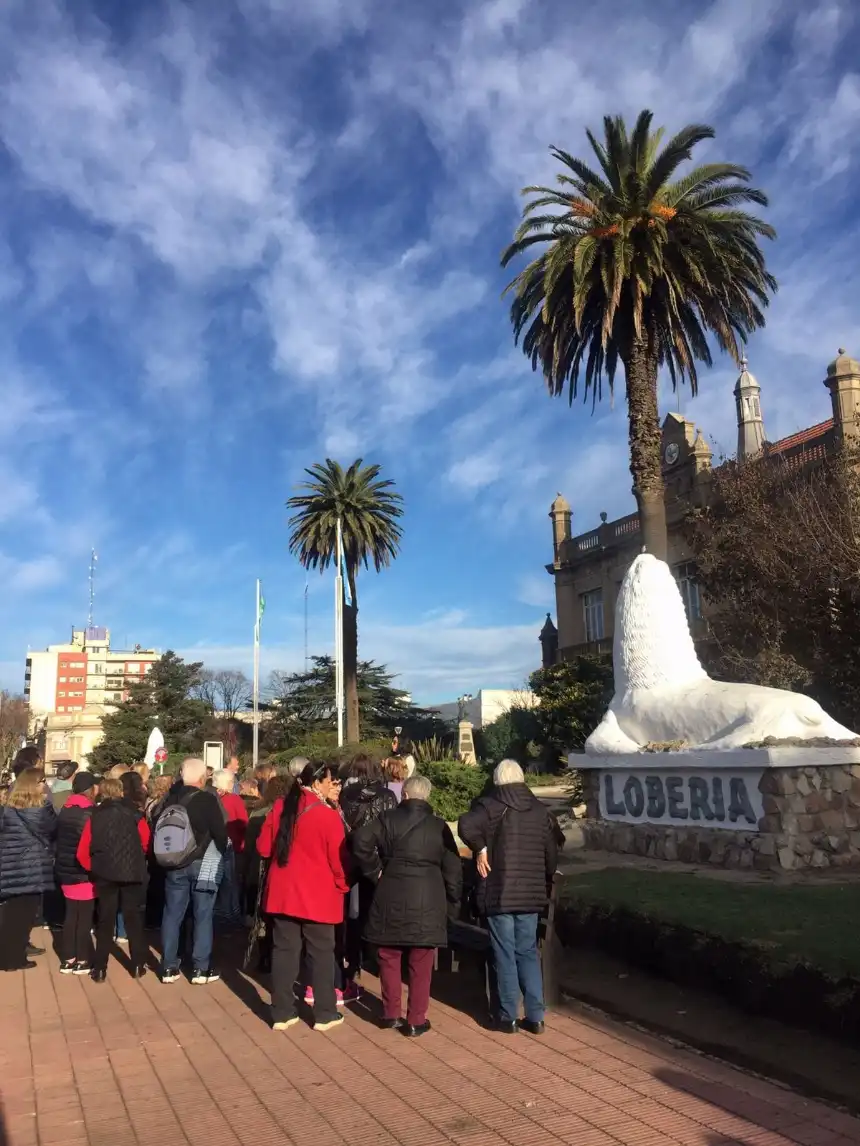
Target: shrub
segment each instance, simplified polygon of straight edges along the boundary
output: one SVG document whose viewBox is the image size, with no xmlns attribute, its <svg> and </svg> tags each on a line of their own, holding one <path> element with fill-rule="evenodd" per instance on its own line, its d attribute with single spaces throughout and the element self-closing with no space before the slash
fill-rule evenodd
<svg viewBox="0 0 860 1146">
<path fill-rule="evenodd" d="M 434 736 L 431 738 L 413 743 L 413 753 L 417 766 L 421 767 L 426 764 L 454 760 L 454 747 L 450 737 L 445 739 Z"/>
<path fill-rule="evenodd" d="M 339 765 L 359 754 L 366 754 L 377 760 L 381 760 L 390 754 L 390 741 L 378 740 L 345 745 L 339 748 L 327 737 L 315 738 L 304 744 L 297 744 L 288 749 L 269 754 L 264 761 L 279 768 L 285 768 L 294 757 L 303 757 L 329 760 Z"/>
<path fill-rule="evenodd" d="M 487 772 L 481 768 L 463 764 L 454 760 L 423 763 L 420 768 L 420 774 L 426 777 L 433 785 L 430 801 L 436 813 L 448 822 L 454 822 L 469 808 L 473 800 L 482 793 L 489 779 Z"/>
</svg>

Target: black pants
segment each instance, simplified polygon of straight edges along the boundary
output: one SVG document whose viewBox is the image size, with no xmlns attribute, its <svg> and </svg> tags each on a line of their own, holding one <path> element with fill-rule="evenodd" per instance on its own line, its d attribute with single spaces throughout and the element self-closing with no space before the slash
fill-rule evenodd
<svg viewBox="0 0 860 1146">
<path fill-rule="evenodd" d="M 334 925 L 311 922 L 275 914 L 273 921 L 272 1000 L 273 1022 L 285 1022 L 297 1015 L 294 985 L 299 980 L 303 946 L 310 965 L 311 984 L 314 994 L 314 1016 L 316 1021 L 322 1023 L 332 1020 L 337 1014 L 334 980 L 335 930 Z"/>
<path fill-rule="evenodd" d="M 26 949 L 29 942 L 30 934 L 41 906 L 41 893 L 8 896 L 0 906 L 0 970 L 13 970 L 22 968 L 27 960 Z"/>
<path fill-rule="evenodd" d="M 62 959 L 69 961 L 91 963 L 93 958 L 93 946 L 91 933 L 94 911 L 94 899 L 80 900 L 66 898 L 66 909 L 61 941 Z"/>
<path fill-rule="evenodd" d="M 375 885 L 362 877 L 358 882 L 359 913 L 357 918 L 353 919 L 349 917 L 349 908 L 350 896 L 347 896 L 344 927 L 345 931 L 344 949 L 346 968 L 346 978 L 353 979 L 359 976 L 365 961 L 363 937 L 375 892 Z"/>
<path fill-rule="evenodd" d="M 106 971 L 111 949 L 113 945 L 114 928 L 118 909 L 122 911 L 129 943 L 129 954 L 133 968 L 145 965 L 148 952 L 144 931 L 145 888 L 143 884 L 120 884 L 104 881 L 96 881 L 96 892 L 99 907 L 96 934 L 96 952 L 94 967 Z"/>
</svg>

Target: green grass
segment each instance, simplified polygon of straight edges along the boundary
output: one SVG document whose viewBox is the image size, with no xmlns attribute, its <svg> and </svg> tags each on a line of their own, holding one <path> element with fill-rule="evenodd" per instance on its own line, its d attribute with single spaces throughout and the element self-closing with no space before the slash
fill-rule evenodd
<svg viewBox="0 0 860 1146">
<path fill-rule="evenodd" d="M 614 869 L 606 869 L 566 877 L 562 897 L 624 908 L 650 918 L 683 926 L 723 938 L 728 941 L 751 943 L 762 949 L 772 964 L 808 963 L 833 976 L 851 975 L 860 978 L 860 883 L 783 885 L 733 882 L 686 874 Z"/>
</svg>

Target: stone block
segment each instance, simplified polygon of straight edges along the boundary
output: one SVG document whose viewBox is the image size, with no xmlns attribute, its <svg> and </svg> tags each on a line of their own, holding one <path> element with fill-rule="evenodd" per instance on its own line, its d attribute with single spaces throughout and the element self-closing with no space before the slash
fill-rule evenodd
<svg viewBox="0 0 860 1146">
<path fill-rule="evenodd" d="M 786 846 L 778 849 L 778 859 L 780 868 L 787 870 L 792 870 L 799 866 L 798 859 L 793 848 Z"/>
<path fill-rule="evenodd" d="M 830 860 L 828 855 L 823 850 L 815 849 L 812 854 L 810 861 L 810 865 L 814 868 L 825 868 L 830 866 Z"/>
<path fill-rule="evenodd" d="M 798 834 L 810 833 L 821 825 L 816 823 L 818 817 L 809 814 L 805 814 L 798 817 Z"/>
<path fill-rule="evenodd" d="M 805 798 L 805 807 L 799 810 L 812 814 L 824 812 L 830 806 L 826 795 L 819 791 L 814 791 Z"/>
<path fill-rule="evenodd" d="M 818 790 L 822 788 L 824 781 L 824 772 L 820 769 L 810 770 L 809 778 L 812 785 L 813 789 Z"/>
<path fill-rule="evenodd" d="M 854 831 L 849 834 L 849 845 L 852 850 L 860 852 L 860 831 Z"/>
<path fill-rule="evenodd" d="M 760 792 L 764 795 L 775 795 L 780 796 L 795 790 L 796 777 L 793 769 L 784 769 L 775 768 L 765 770 L 759 785 Z M 860 777 L 860 771 L 856 774 Z"/>
<path fill-rule="evenodd" d="M 781 822 L 781 830 L 790 835 L 796 835 L 799 829 L 799 816 L 791 812 L 787 812 L 782 815 Z"/>
<path fill-rule="evenodd" d="M 783 828 L 783 818 L 778 815 L 772 814 L 766 814 L 759 822 L 760 831 L 764 833 L 775 833 L 779 831 Z"/>
<path fill-rule="evenodd" d="M 810 810 L 809 805 L 809 801 L 814 800 L 817 794 L 811 793 L 806 796 L 795 794 L 787 796 L 784 805 L 783 817 L 789 814 L 797 815 L 802 814 Z"/>
<path fill-rule="evenodd" d="M 698 862 L 702 864 L 706 864 L 710 862 L 710 859 L 713 849 L 709 841 L 701 838 L 698 845 Z"/>
<path fill-rule="evenodd" d="M 775 841 L 772 836 L 766 835 L 761 835 L 758 840 L 758 850 L 760 855 L 767 857 L 773 857 L 776 853 L 776 846 Z"/>
<path fill-rule="evenodd" d="M 816 818 L 820 820 L 821 829 L 827 832 L 841 832 L 845 826 L 845 816 L 843 811 L 835 809 L 829 809 L 824 811 Z"/>
<path fill-rule="evenodd" d="M 749 848 L 741 848 L 739 851 L 739 867 L 743 870 L 750 870 L 754 865 L 755 855 Z"/>
<path fill-rule="evenodd" d="M 763 809 L 766 815 L 776 815 L 782 812 L 785 806 L 785 797 L 766 794 L 762 800 Z"/>
<path fill-rule="evenodd" d="M 798 855 L 811 855 L 813 850 L 813 843 L 810 837 L 806 836 L 798 836 L 794 842 L 794 848 Z"/>
<path fill-rule="evenodd" d="M 755 870 L 766 871 L 775 866 L 774 862 L 774 858 L 763 854 L 754 855 L 754 863 L 753 865 Z"/>
<path fill-rule="evenodd" d="M 801 795 L 807 796 L 811 793 L 813 789 L 810 777 L 805 772 L 798 777 L 795 788 L 796 792 Z"/>
<path fill-rule="evenodd" d="M 830 786 L 834 792 L 844 793 L 850 790 L 852 781 L 852 777 L 848 767 L 833 768 L 830 777 Z"/>
</svg>

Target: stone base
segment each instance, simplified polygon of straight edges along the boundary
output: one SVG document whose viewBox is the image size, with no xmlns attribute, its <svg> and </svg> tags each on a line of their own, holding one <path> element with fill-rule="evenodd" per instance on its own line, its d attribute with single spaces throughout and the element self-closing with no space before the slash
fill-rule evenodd
<svg viewBox="0 0 860 1146">
<path fill-rule="evenodd" d="M 835 765 L 768 769 L 762 776 L 759 787 L 765 812 L 757 832 L 729 831 L 688 824 L 681 826 L 627 822 L 600 818 L 598 795 L 599 774 L 593 770 L 582 773 L 587 815 L 582 827 L 586 848 L 679 862 L 751 870 L 788 870 L 860 867 L 860 764 Z"/>
</svg>

